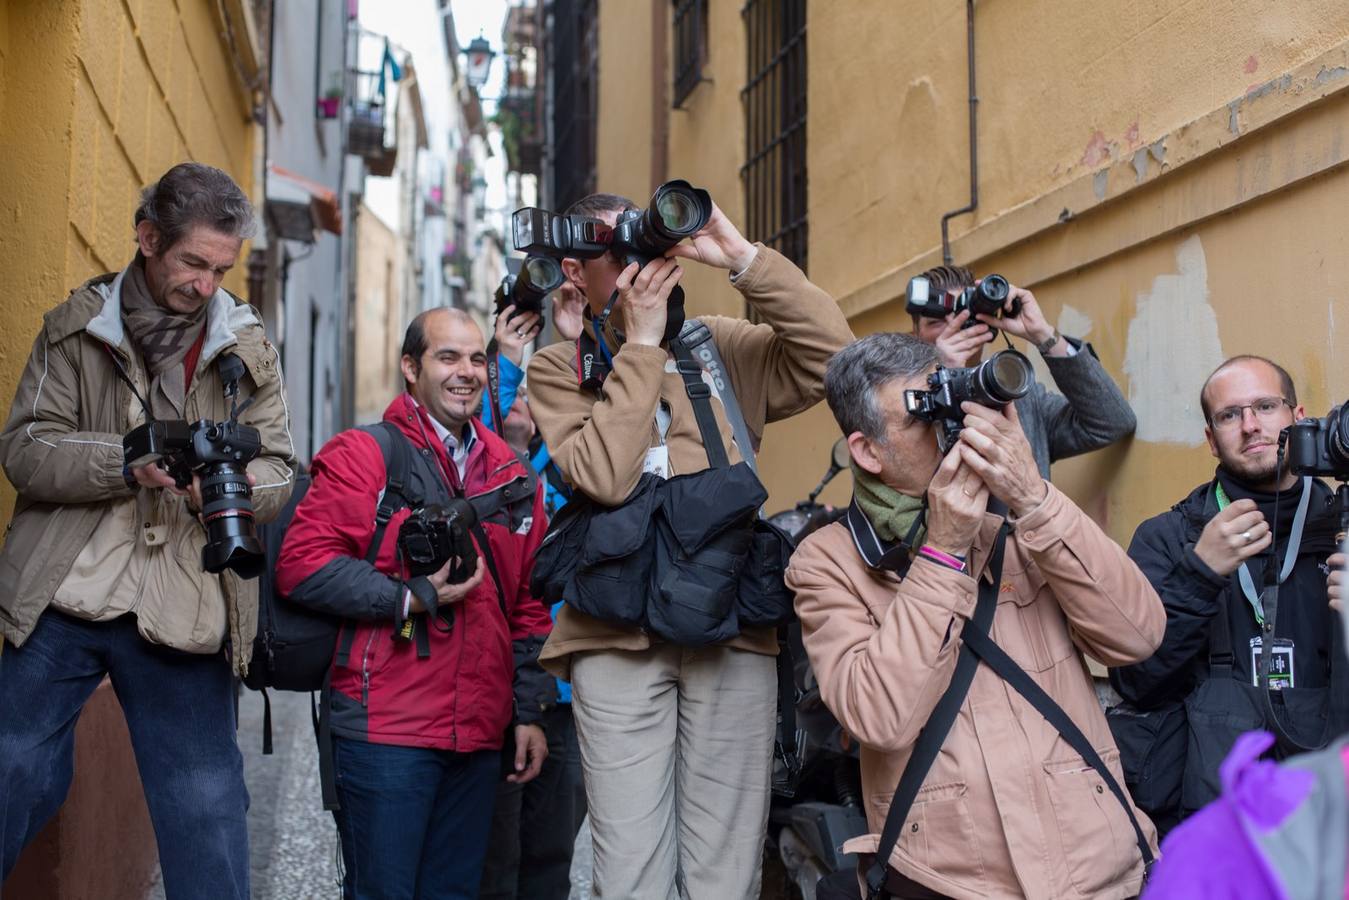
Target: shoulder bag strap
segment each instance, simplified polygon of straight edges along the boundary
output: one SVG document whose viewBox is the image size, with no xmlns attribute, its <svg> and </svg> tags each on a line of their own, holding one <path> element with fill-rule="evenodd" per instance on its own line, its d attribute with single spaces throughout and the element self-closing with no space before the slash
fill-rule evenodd
<svg viewBox="0 0 1349 900">
<path fill-rule="evenodd" d="M 734 437 L 744 459 L 757 474 L 757 464 L 755 446 L 733 385 L 710 330 L 701 320 L 694 318 L 686 322 L 676 342 L 688 348 L 704 369 L 710 370 Z"/>
<path fill-rule="evenodd" d="M 874 862 L 866 873 L 867 900 L 878 900 L 883 894 L 889 861 L 916 796 L 950 731 L 972 683 L 979 662 L 969 642 L 970 635 L 988 628 L 995 612 L 1005 551 L 1007 527 L 1005 521 L 998 532 L 988 571 L 991 579 L 979 581 L 978 598 L 973 617 L 966 622 L 961 632 L 962 644 L 951 680 L 919 734 L 894 794 L 879 841 Z"/>
<path fill-rule="evenodd" d="M 676 368 L 684 382 L 686 391 L 692 405 L 710 467 L 715 468 L 729 468 L 729 461 L 710 401 L 712 390 L 702 379 L 702 368 L 688 348 L 677 340 L 671 342 L 670 347 L 676 361 Z"/>
</svg>

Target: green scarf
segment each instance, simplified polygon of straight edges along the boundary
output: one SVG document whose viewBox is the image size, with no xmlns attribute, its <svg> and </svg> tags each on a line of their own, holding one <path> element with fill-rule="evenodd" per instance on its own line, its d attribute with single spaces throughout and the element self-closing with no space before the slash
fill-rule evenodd
<svg viewBox="0 0 1349 900">
<path fill-rule="evenodd" d="M 860 468 L 854 461 L 851 466 L 854 482 L 854 498 L 881 539 L 888 542 L 900 542 L 905 539 L 924 506 L 923 500 L 903 494 L 888 486 L 879 477 Z M 925 532 L 925 527 L 920 527 L 914 537 L 912 547 L 921 546 Z"/>
</svg>

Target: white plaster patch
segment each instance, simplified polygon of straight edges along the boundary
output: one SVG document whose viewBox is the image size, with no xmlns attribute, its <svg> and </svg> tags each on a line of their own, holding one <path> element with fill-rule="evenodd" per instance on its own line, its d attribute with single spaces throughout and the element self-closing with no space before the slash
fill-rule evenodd
<svg viewBox="0 0 1349 900">
<path fill-rule="evenodd" d="M 1058 321 L 1058 328 L 1061 334 L 1084 340 L 1088 339 L 1094 325 L 1093 321 L 1088 314 L 1067 304 L 1063 304 Z"/>
<path fill-rule="evenodd" d="M 1137 439 L 1160 443 L 1175 443 L 1193 446 L 1203 443 L 1203 420 L 1197 397 L 1205 379 L 1224 359 L 1215 312 L 1209 302 L 1206 259 L 1200 238 L 1195 234 L 1177 248 L 1177 273 L 1157 276 L 1150 291 L 1138 296 L 1136 313 L 1129 327 L 1123 370 L 1129 379 L 1129 400 L 1138 418 Z"/>
</svg>

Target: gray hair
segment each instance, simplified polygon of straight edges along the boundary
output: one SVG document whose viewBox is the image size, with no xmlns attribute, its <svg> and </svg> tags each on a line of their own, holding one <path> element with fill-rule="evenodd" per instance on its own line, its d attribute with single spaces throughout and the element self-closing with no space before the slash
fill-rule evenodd
<svg viewBox="0 0 1349 900">
<path fill-rule="evenodd" d="M 256 225 L 252 204 L 234 180 L 222 170 L 201 163 L 187 162 L 174 166 L 157 181 L 144 189 L 134 217 L 135 226 L 146 220 L 154 225 L 159 235 L 156 252 L 162 253 L 176 244 L 192 227 L 204 225 L 220 233 L 246 240 L 254 236 Z"/>
<path fill-rule="evenodd" d="M 910 379 L 926 372 L 938 362 L 935 347 L 907 333 L 879 332 L 858 340 L 838 352 L 829 362 L 824 379 L 827 402 L 845 436 L 858 431 L 868 438 L 884 441 L 886 434 L 886 417 L 877 400 L 877 392 L 886 384 L 896 379 Z"/>
</svg>

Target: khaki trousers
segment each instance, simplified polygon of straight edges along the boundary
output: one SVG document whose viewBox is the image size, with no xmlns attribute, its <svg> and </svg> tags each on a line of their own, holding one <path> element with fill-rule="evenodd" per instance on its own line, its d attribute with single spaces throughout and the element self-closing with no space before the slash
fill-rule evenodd
<svg viewBox="0 0 1349 900">
<path fill-rule="evenodd" d="M 593 834 L 595 896 L 625 900 L 755 900 L 759 895 L 776 717 L 776 677 L 773 657 L 722 647 L 688 648 L 661 644 L 644 651 L 594 651 L 577 655 L 572 662 L 573 703 Z"/>
</svg>

